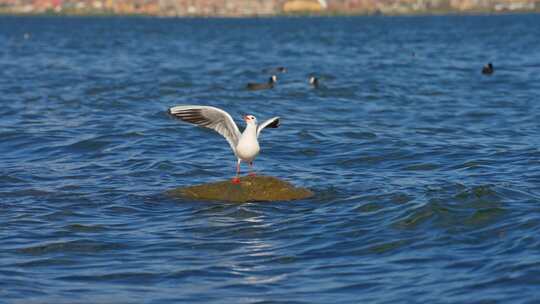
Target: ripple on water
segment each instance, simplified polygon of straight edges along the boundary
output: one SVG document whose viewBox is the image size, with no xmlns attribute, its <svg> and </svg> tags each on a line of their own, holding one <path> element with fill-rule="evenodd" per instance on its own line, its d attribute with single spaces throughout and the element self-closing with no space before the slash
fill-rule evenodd
<svg viewBox="0 0 540 304">
<path fill-rule="evenodd" d="M 415 207 L 407 208 L 395 223 L 396 227 L 410 229 L 417 229 L 426 225 L 442 228 L 446 228 L 455 229 L 459 228 L 470 229 L 497 224 L 500 221 L 505 219 L 505 215 L 508 213 L 503 204 L 504 197 L 498 193 L 493 185 L 482 185 L 471 187 L 454 194 L 446 194 L 442 196 L 445 198 L 432 198 L 427 202 Z M 436 194 L 431 193 L 432 196 Z"/>
<path fill-rule="evenodd" d="M 37 256 L 50 254 L 73 253 L 91 253 L 95 254 L 108 251 L 120 250 L 128 248 L 125 244 L 108 242 L 98 241 L 87 239 L 81 239 L 77 240 L 60 242 L 48 242 L 37 245 L 18 248 L 16 251 L 21 254 L 25 254 Z"/>
<path fill-rule="evenodd" d="M 67 231 L 71 232 L 80 233 L 98 233 L 106 231 L 107 228 L 101 225 L 88 225 L 73 223 L 75 224 L 70 224 L 64 227 Z"/>
<path fill-rule="evenodd" d="M 153 284 L 161 280 L 161 275 L 157 273 L 145 272 L 117 272 L 101 275 L 74 275 L 58 277 L 57 279 L 66 281 L 87 282 L 119 283 L 132 284 L 137 284 L 143 281 Z"/>
</svg>

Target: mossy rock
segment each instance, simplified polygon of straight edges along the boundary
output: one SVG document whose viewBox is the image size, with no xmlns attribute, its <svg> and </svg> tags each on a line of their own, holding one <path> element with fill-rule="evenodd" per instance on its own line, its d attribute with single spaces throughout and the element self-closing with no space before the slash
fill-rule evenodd
<svg viewBox="0 0 540 304">
<path fill-rule="evenodd" d="M 257 201 L 283 201 L 303 199 L 313 196 L 313 192 L 305 188 L 298 188 L 287 182 L 274 177 L 266 176 L 247 176 L 241 178 L 239 184 L 234 184 L 229 180 L 187 187 L 183 187 L 167 191 L 167 194 L 174 197 L 178 197 L 196 200 L 217 201 L 242 202 Z"/>
</svg>

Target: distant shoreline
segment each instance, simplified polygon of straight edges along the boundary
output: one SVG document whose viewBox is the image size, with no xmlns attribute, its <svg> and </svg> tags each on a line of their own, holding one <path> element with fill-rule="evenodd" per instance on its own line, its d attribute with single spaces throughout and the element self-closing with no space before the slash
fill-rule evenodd
<svg viewBox="0 0 540 304">
<path fill-rule="evenodd" d="M 206 18 L 227 19 L 250 18 L 272 18 L 289 17 L 293 18 L 298 17 L 351 17 L 374 16 L 404 17 L 425 16 L 468 16 L 505 15 L 540 14 L 540 8 L 535 10 L 505 11 L 481 10 L 459 11 L 454 10 L 444 11 L 437 10 L 435 11 L 424 11 L 401 13 L 392 12 L 388 13 L 372 12 L 365 12 L 345 13 L 341 12 L 321 13 L 287 13 L 265 14 L 233 15 L 212 15 L 196 14 L 176 15 L 156 14 L 134 13 L 93 12 L 53 12 L 16 12 L 0 10 L 0 17 L 41 17 L 45 16 L 50 17 L 133 17 L 178 18 Z"/>
<path fill-rule="evenodd" d="M 0 15 L 40 15 L 63 16 L 138 16 L 223 18 L 305 16 L 371 16 L 375 15 L 392 16 L 445 15 L 505 14 L 540 13 L 540 2 L 535 0 L 397 0 L 248 0 L 111 0 L 0 0 Z"/>
</svg>

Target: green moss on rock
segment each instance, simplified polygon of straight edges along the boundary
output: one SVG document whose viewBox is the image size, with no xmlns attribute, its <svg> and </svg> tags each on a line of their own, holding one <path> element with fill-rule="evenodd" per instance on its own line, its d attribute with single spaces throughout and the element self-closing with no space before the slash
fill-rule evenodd
<svg viewBox="0 0 540 304">
<path fill-rule="evenodd" d="M 313 196 L 313 192 L 305 188 L 298 188 L 287 182 L 274 177 L 266 176 L 248 176 L 240 178 L 240 184 L 233 184 L 230 180 L 193 186 L 187 187 L 183 187 L 167 191 L 167 194 L 174 197 L 178 197 L 196 200 L 219 201 L 241 202 L 258 201 L 284 201 L 302 199 Z"/>
</svg>

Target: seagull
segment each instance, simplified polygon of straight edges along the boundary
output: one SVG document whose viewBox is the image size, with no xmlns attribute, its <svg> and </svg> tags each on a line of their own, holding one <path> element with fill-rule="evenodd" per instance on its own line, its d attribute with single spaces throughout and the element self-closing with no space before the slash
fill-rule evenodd
<svg viewBox="0 0 540 304">
<path fill-rule="evenodd" d="M 240 166 L 242 161 L 247 162 L 250 168 L 250 175 L 255 175 L 253 172 L 253 162 L 260 151 L 258 140 L 259 135 L 264 128 L 277 128 L 280 124 L 280 117 L 275 117 L 271 118 L 258 125 L 256 117 L 252 115 L 244 115 L 243 118 L 246 123 L 246 127 L 242 133 L 240 131 L 230 114 L 221 109 L 211 106 L 189 105 L 180 105 L 169 108 L 169 114 L 184 121 L 203 127 L 212 129 L 222 135 L 227 140 L 237 159 L 236 175 L 232 180 L 233 184 L 239 184 Z"/>
<path fill-rule="evenodd" d="M 270 89 L 274 87 L 275 83 L 277 83 L 277 77 L 276 75 L 272 75 L 269 79 L 267 83 L 248 83 L 246 87 L 249 90 L 259 90 Z"/>
</svg>

